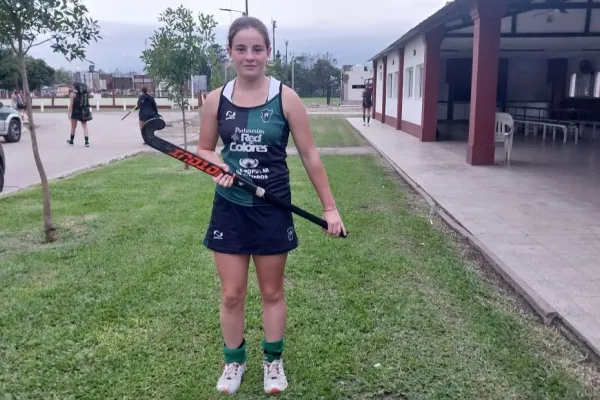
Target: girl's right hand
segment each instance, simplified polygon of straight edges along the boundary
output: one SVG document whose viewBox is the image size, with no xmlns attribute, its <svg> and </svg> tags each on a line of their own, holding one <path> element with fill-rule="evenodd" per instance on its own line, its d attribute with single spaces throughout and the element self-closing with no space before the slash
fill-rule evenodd
<svg viewBox="0 0 600 400">
<path fill-rule="evenodd" d="M 233 185 L 233 176 L 228 174 L 221 174 L 216 177 L 213 177 L 213 181 L 217 184 L 221 186 L 229 188 Z M 220 166 L 225 172 L 229 172 L 229 166 L 226 164 L 221 164 Z"/>
</svg>

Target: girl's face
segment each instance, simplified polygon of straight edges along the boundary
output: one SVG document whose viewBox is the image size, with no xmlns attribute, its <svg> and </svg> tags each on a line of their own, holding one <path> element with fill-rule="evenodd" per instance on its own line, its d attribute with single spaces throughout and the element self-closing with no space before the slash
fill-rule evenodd
<svg viewBox="0 0 600 400">
<path fill-rule="evenodd" d="M 263 75 L 269 58 L 271 53 L 271 49 L 266 47 L 265 39 L 258 30 L 251 28 L 247 28 L 237 32 L 232 41 L 232 46 L 227 49 L 237 71 L 237 75 L 244 78 L 253 79 L 257 78 Z"/>
</svg>

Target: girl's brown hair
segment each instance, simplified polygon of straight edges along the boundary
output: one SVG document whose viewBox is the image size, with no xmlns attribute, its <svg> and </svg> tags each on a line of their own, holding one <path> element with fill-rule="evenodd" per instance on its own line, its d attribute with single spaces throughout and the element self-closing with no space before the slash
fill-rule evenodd
<svg viewBox="0 0 600 400">
<path fill-rule="evenodd" d="M 235 36 L 238 32 L 244 29 L 253 28 L 257 30 L 263 37 L 267 48 L 270 48 L 271 43 L 268 30 L 264 23 L 258 19 L 254 17 L 246 16 L 242 16 L 244 17 L 237 18 L 232 24 L 229 29 L 228 38 L 228 44 L 231 49 L 232 43 Z"/>
</svg>

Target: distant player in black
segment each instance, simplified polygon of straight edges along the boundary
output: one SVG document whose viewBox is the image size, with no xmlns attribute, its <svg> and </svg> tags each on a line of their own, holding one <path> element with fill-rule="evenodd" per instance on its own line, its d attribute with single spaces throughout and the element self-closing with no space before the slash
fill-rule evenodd
<svg viewBox="0 0 600 400">
<path fill-rule="evenodd" d="M 141 131 L 143 124 L 150 119 L 154 118 L 159 116 L 157 105 L 155 99 L 149 94 L 146 87 L 141 87 L 142 94 L 139 96 L 136 108 L 140 111 L 138 112 L 139 118 L 139 126 Z M 144 141 L 144 145 L 146 144 Z"/>
<path fill-rule="evenodd" d="M 305 106 L 295 92 L 274 78 L 265 76 L 265 68 L 271 53 L 269 34 L 265 25 L 256 18 L 244 16 L 234 21 L 229 30 L 228 51 L 237 71 L 237 77 L 222 87 L 211 92 L 205 100 L 202 112 L 198 152 L 200 156 L 223 167 L 227 171 L 242 175 L 284 199 L 291 200 L 290 178 L 286 160 L 290 132 L 323 206 L 323 219 L 328 222 L 327 235 L 338 236 L 345 230 L 328 182 L 327 176 L 314 143 Z M 264 336 L 262 340 L 264 392 L 277 393 L 286 389 L 288 384 L 282 359 L 287 308 L 284 293 L 284 273 L 288 253 L 298 246 L 292 213 L 275 207 L 232 185 L 232 178 L 225 174 L 213 179 L 217 185 L 211 218 L 203 244 L 213 252 L 221 283 L 221 298 L 220 319 L 224 343 L 223 347 L 225 366 L 217 385 L 218 391 L 232 394 L 237 391 L 247 366 L 246 344 L 244 336 L 244 308 L 250 259 L 254 261 L 263 304 Z M 222 161 L 214 151 L 219 138 L 223 141 Z"/>
<path fill-rule="evenodd" d="M 73 89 L 70 95 L 70 100 L 68 110 L 68 117 L 71 122 L 71 127 L 70 140 L 66 140 L 68 144 L 73 145 L 78 120 L 80 122 L 84 132 L 85 142 L 85 147 L 89 147 L 89 134 L 87 124 L 88 121 L 92 120 L 92 115 L 89 102 L 89 97 L 87 85 L 77 82 L 73 84 Z"/>
<path fill-rule="evenodd" d="M 139 111 L 139 125 L 141 130 L 144 123 L 150 119 L 154 118 L 158 116 L 158 110 L 156 102 L 152 95 L 148 94 L 148 90 L 146 87 L 142 87 L 141 91 L 142 93 L 139 97 L 137 101 L 137 107 Z"/>
<path fill-rule="evenodd" d="M 363 126 L 370 126 L 371 111 L 372 105 L 372 88 L 371 84 L 368 84 L 363 91 L 362 95 L 363 99 L 362 98 L 363 118 Z"/>
</svg>

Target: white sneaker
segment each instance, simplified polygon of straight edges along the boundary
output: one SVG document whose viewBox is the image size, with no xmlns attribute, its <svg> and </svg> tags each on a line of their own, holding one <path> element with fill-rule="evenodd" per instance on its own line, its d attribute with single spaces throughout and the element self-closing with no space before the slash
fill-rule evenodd
<svg viewBox="0 0 600 400">
<path fill-rule="evenodd" d="M 264 389 L 266 393 L 270 394 L 274 394 L 279 393 L 283 391 L 287 388 L 288 383 L 285 375 L 282 358 L 269 363 L 263 360 L 264 380 Z"/>
<path fill-rule="evenodd" d="M 222 393 L 230 394 L 234 394 L 238 390 L 242 380 L 242 378 L 246 370 L 247 364 L 245 363 L 242 364 L 236 363 L 225 364 L 224 370 L 217 384 L 217 390 Z"/>
</svg>

